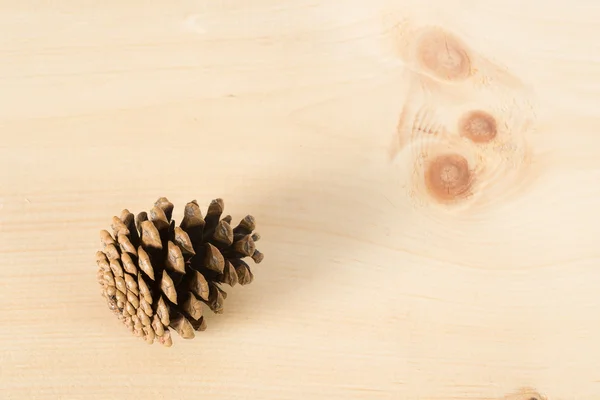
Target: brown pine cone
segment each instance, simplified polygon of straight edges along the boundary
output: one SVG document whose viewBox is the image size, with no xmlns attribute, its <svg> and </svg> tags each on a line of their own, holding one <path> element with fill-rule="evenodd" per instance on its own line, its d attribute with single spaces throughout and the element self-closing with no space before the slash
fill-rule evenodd
<svg viewBox="0 0 600 400">
<path fill-rule="evenodd" d="M 233 287 L 238 283 L 245 285 L 252 282 L 254 276 L 244 258 L 251 257 L 256 264 L 262 262 L 263 254 L 256 249 L 255 243 L 261 237 L 254 231 L 255 219 L 249 215 L 242 219 L 236 227 L 231 226 L 232 217 L 228 215 L 221 219 L 224 209 L 223 199 L 216 199 L 211 202 L 204 218 L 196 200 L 186 203 L 183 219 L 178 227 L 172 219 L 173 204 L 163 197 L 158 199 L 149 213 L 141 212 L 136 217 L 126 209 L 117 217 L 112 218 L 112 235 L 105 229 L 99 233 L 104 248 L 96 253 L 98 268 L 98 280 L 109 307 L 136 336 L 143 337 L 150 344 L 157 340 L 167 347 L 172 345 L 170 327 L 185 339 L 195 338 L 195 331 L 204 331 L 206 327 L 203 311 L 205 305 L 215 313 L 223 313 L 223 301 L 227 295 L 221 287 L 223 283 Z"/>
</svg>

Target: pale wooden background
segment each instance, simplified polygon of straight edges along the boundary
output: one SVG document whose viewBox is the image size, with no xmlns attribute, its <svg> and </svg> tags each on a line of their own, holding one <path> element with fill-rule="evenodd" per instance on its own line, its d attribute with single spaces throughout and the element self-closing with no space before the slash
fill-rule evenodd
<svg viewBox="0 0 600 400">
<path fill-rule="evenodd" d="M 0 0 L 0 399 L 334 399 L 600 399 L 600 113 L 600 4 L 596 1 L 466 1 L 300 0 L 12 1 Z M 258 218 L 265 261 L 256 268 L 254 284 L 229 290 L 224 315 L 208 318 L 208 330 L 192 341 L 176 339 L 173 347 L 150 346 L 130 335 L 110 313 L 98 291 L 94 253 L 100 246 L 98 235 L 123 208 L 146 211 L 159 196 L 166 196 L 182 210 L 184 203 L 196 198 L 205 208 L 211 199 L 222 196 L 235 220 L 250 212 Z M 424 189 L 418 156 L 444 151 L 447 144 L 427 144 L 417 131 L 401 150 L 397 128 L 402 110 L 428 108 L 442 127 L 465 105 L 494 107 L 505 119 L 522 123 L 500 147 L 470 154 L 472 162 L 494 173 L 483 176 L 470 197 L 451 207 L 437 204 Z M 481 80 L 460 85 L 428 86 L 409 54 L 418 28 L 433 24 L 464 39 Z M 476 87 L 489 89 L 487 95 L 462 103 L 452 95 L 478 92 Z M 454 141 L 455 150 L 470 153 L 472 146 Z"/>
</svg>

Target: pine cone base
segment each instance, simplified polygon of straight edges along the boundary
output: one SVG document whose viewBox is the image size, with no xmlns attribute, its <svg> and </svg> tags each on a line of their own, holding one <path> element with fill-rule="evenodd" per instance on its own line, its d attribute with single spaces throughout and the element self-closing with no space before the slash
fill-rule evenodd
<svg viewBox="0 0 600 400">
<path fill-rule="evenodd" d="M 252 271 L 244 259 L 251 258 L 257 265 L 265 257 L 255 246 L 260 237 L 254 230 L 256 225 L 255 218 L 249 215 L 242 219 L 235 227 L 231 226 L 232 216 L 223 217 L 224 203 L 222 199 L 212 200 L 204 217 L 196 200 L 186 204 L 182 221 L 178 226 L 172 218 L 174 206 L 166 197 L 160 197 L 149 212 L 140 212 L 136 217 L 126 209 L 112 218 L 111 233 L 107 230 L 100 230 L 102 249 L 95 254 L 98 267 L 97 278 L 109 309 L 134 335 L 143 338 L 150 344 L 157 341 L 168 347 L 172 346 L 171 330 L 176 331 L 183 339 L 191 339 L 207 328 L 204 313 L 206 308 L 217 314 L 223 313 L 223 302 L 228 297 L 222 286 L 248 285 L 253 281 Z"/>
</svg>

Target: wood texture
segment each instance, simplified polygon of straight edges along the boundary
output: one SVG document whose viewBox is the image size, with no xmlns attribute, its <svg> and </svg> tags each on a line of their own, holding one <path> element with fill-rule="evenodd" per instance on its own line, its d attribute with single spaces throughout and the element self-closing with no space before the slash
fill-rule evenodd
<svg viewBox="0 0 600 400">
<path fill-rule="evenodd" d="M 371 0 L 73 1 L 0 0 L 0 339 L 0 399 L 440 399 L 600 399 L 600 207 L 600 131 L 599 4 L 595 1 L 564 2 Z M 191 342 L 174 337 L 174 347 L 149 346 L 128 333 L 112 315 L 98 292 L 94 256 L 100 245 L 99 234 L 124 207 L 135 213 L 147 211 L 161 195 L 174 202 L 177 219 L 190 199 L 203 204 L 221 196 L 234 221 L 251 212 L 257 219 L 265 260 L 255 268 L 252 285 L 230 289 L 222 315 L 208 317 L 208 329 Z"/>
</svg>

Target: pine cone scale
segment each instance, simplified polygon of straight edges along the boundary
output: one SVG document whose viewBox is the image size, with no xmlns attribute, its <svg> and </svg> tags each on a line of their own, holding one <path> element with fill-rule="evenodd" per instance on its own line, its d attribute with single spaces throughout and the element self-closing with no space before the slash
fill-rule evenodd
<svg viewBox="0 0 600 400">
<path fill-rule="evenodd" d="M 170 323 L 169 312 L 169 308 L 168 308 L 164 299 L 161 295 L 156 309 L 156 315 L 158 316 L 165 327 L 169 325 Z"/>
<path fill-rule="evenodd" d="M 227 284 L 232 287 L 236 285 L 238 282 L 238 278 L 236 270 L 228 259 L 225 264 L 223 275 L 221 276 L 219 281 Z"/>
<path fill-rule="evenodd" d="M 137 275 L 137 268 L 131 257 L 128 253 L 123 253 L 121 256 L 122 265 L 125 272 L 132 275 Z"/>
<path fill-rule="evenodd" d="M 161 290 L 172 303 L 177 304 L 177 294 L 174 283 L 172 279 L 165 269 L 162 275 L 160 286 Z"/>
<path fill-rule="evenodd" d="M 153 302 L 152 296 L 149 288 L 142 276 L 138 271 L 138 278 L 137 282 L 140 293 L 149 304 L 152 304 Z"/>
<path fill-rule="evenodd" d="M 193 201 L 186 204 L 184 212 L 184 217 L 181 224 L 182 229 L 189 233 L 189 230 L 193 228 L 204 227 L 205 223 L 201 213 L 200 208 L 197 202 Z"/>
<path fill-rule="evenodd" d="M 209 294 L 209 288 L 208 283 L 205 277 L 199 272 L 195 270 L 191 272 L 191 280 L 189 285 L 189 289 L 196 295 L 202 299 L 208 302 Z"/>
<path fill-rule="evenodd" d="M 167 267 L 173 271 L 180 272 L 178 273 L 185 274 L 185 263 L 181 248 L 171 241 L 168 241 L 168 249 L 167 264 L 166 262 Z"/>
<path fill-rule="evenodd" d="M 233 230 L 228 222 L 224 220 L 220 220 L 218 224 L 212 237 L 217 241 L 227 246 L 231 245 L 233 242 Z"/>
<path fill-rule="evenodd" d="M 198 320 L 203 315 L 202 310 L 202 306 L 203 302 L 199 300 L 192 292 L 188 292 L 186 298 L 185 302 L 183 304 L 183 311 L 189 316 L 195 320 Z"/>
<path fill-rule="evenodd" d="M 169 228 L 170 223 L 166 216 L 164 210 L 156 206 L 151 209 L 149 216 L 150 221 L 152 221 L 158 231 Z"/>
<path fill-rule="evenodd" d="M 174 208 L 174 205 L 165 197 L 160 197 L 154 204 L 154 206 L 158 207 L 163 210 L 168 220 L 171 220 L 172 216 L 172 212 Z"/>
<path fill-rule="evenodd" d="M 114 295 L 118 303 L 119 302 L 125 304 L 126 300 L 127 302 L 127 298 L 126 294 L 119 290 L 115 289 L 114 290 L 115 294 Z"/>
<path fill-rule="evenodd" d="M 153 318 L 151 325 L 154 331 L 157 336 L 163 336 L 164 332 L 164 326 L 160 319 L 158 315 L 154 315 Z"/>
<path fill-rule="evenodd" d="M 218 273 L 222 273 L 224 268 L 225 262 L 224 258 L 220 251 L 211 243 L 207 243 L 206 248 L 204 263 L 205 263 L 205 267 L 213 271 Z"/>
<path fill-rule="evenodd" d="M 255 230 L 256 224 L 255 218 L 251 215 L 247 215 L 247 216 L 243 218 L 237 226 L 233 230 L 235 234 L 239 234 L 246 235 L 250 233 Z"/>
<path fill-rule="evenodd" d="M 194 329 L 189 320 L 182 315 L 181 315 L 171 320 L 170 327 L 174 329 L 182 338 L 187 339 L 191 339 L 195 337 Z"/>
<path fill-rule="evenodd" d="M 117 249 L 114 244 L 108 244 L 107 246 L 106 244 L 104 251 L 109 261 L 115 259 L 119 259 L 120 255 Z"/>
<path fill-rule="evenodd" d="M 143 246 L 149 248 L 162 249 L 162 244 L 160 236 L 158 230 L 153 222 L 149 220 L 144 220 L 146 221 L 141 222 L 141 239 Z"/>
<path fill-rule="evenodd" d="M 244 237 L 237 241 L 234 247 L 235 250 L 239 253 L 245 256 L 252 256 L 256 250 L 256 246 L 250 235 L 245 235 Z"/>
<path fill-rule="evenodd" d="M 143 296 L 140 296 L 140 306 L 141 308 L 148 317 L 152 317 L 153 315 L 153 309 Z"/>
<path fill-rule="evenodd" d="M 183 255 L 184 254 L 190 257 L 196 254 L 189 236 L 181 227 L 175 227 L 174 234 L 175 242 L 181 250 Z"/>
<path fill-rule="evenodd" d="M 138 249 L 138 266 L 151 280 L 155 280 L 154 270 L 149 256 L 147 252 L 146 252 L 141 245 Z"/>
<path fill-rule="evenodd" d="M 105 291 L 105 295 L 110 296 L 115 296 L 117 291 L 115 287 L 113 286 L 108 286 Z"/>
<path fill-rule="evenodd" d="M 102 244 L 105 246 L 109 245 L 110 244 L 114 245 L 116 243 L 115 242 L 111 234 L 106 230 L 101 230 L 100 232 L 100 236 Z"/>
<path fill-rule="evenodd" d="M 126 287 L 128 291 L 130 291 L 136 295 L 136 296 L 139 295 L 139 292 L 137 284 L 133 277 L 129 274 L 125 274 L 124 277 Z"/>
<path fill-rule="evenodd" d="M 121 219 L 116 216 L 112 217 L 112 222 L 111 227 L 113 231 L 113 236 L 117 238 L 120 233 L 127 235 L 131 234 L 130 233 L 129 229 L 127 228 Z"/>
</svg>

